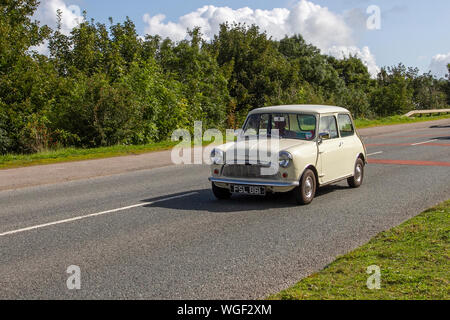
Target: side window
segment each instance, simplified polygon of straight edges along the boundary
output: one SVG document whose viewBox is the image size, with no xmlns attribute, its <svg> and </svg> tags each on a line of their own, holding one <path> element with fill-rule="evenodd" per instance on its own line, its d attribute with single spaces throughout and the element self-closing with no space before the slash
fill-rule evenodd
<svg viewBox="0 0 450 320">
<path fill-rule="evenodd" d="M 263 136 L 268 134 L 269 122 L 269 115 L 267 114 L 262 114 L 260 120 L 258 131 L 258 134 Z"/>
<path fill-rule="evenodd" d="M 297 119 L 297 115 L 295 114 L 289 114 L 289 118 L 290 128 L 291 131 L 299 132 L 300 130 L 299 125 Z"/>
<path fill-rule="evenodd" d="M 355 132 L 351 120 L 350 116 L 347 114 L 341 114 L 338 116 L 338 120 L 339 130 L 341 134 L 341 137 L 348 137 L 354 135 Z"/>
<path fill-rule="evenodd" d="M 330 135 L 330 139 L 338 138 L 339 137 L 337 128 L 336 119 L 334 116 L 322 116 L 320 119 L 320 133 L 329 133 Z"/>
</svg>

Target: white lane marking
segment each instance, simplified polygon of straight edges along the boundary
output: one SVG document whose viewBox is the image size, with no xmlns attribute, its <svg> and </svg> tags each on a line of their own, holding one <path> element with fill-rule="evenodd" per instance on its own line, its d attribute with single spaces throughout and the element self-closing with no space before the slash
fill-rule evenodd
<svg viewBox="0 0 450 320">
<path fill-rule="evenodd" d="M 23 232 L 28 231 L 34 230 L 47 227 L 61 224 L 68 223 L 84 219 L 100 216 L 102 215 L 114 213 L 131 209 L 144 206 L 166 201 L 177 199 L 185 197 L 199 193 L 197 192 L 193 192 L 187 194 L 166 198 L 150 202 L 147 202 L 129 206 L 100 212 L 76 217 L 52 222 L 33 226 L 1 233 L 0 232 L 0 237 L 11 235 Z"/>
<path fill-rule="evenodd" d="M 431 140 L 423 142 L 422 142 L 411 144 L 411 146 L 415 146 L 429 143 L 437 141 L 437 139 L 433 139 L 435 140 Z"/>
<path fill-rule="evenodd" d="M 372 153 L 367 155 L 367 156 L 371 156 L 381 154 L 383 153 L 383 151 L 379 151 L 379 152 Z"/>
</svg>

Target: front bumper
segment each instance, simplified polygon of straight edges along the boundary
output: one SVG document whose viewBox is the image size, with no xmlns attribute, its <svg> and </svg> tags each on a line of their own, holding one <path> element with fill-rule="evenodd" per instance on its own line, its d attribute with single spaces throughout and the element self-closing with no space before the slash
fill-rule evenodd
<svg viewBox="0 0 450 320">
<path fill-rule="evenodd" d="M 223 178 L 219 178 L 211 177 L 210 176 L 209 181 L 216 183 L 225 184 L 250 185 L 255 186 L 262 186 L 280 188 L 286 188 L 299 186 L 299 181 L 288 181 L 284 182 L 276 181 L 256 181 L 239 179 Z"/>
</svg>

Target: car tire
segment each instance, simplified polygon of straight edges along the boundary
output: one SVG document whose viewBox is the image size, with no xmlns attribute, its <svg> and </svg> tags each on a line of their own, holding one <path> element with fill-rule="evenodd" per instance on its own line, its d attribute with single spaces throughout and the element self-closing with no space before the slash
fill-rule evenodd
<svg viewBox="0 0 450 320">
<path fill-rule="evenodd" d="M 217 199 L 222 200 L 230 199 L 231 197 L 231 193 L 228 189 L 217 187 L 213 181 L 212 184 L 212 190 L 214 195 Z"/>
<path fill-rule="evenodd" d="M 364 178 L 364 161 L 360 158 L 356 161 L 353 178 L 352 177 L 347 180 L 350 187 L 354 188 L 358 188 L 362 185 Z"/>
<path fill-rule="evenodd" d="M 317 182 L 316 177 L 313 171 L 309 169 L 307 169 L 302 176 L 300 180 L 300 185 L 294 189 L 293 193 L 297 204 L 302 205 L 306 205 L 310 204 L 313 200 L 315 196 L 317 186 Z"/>
</svg>

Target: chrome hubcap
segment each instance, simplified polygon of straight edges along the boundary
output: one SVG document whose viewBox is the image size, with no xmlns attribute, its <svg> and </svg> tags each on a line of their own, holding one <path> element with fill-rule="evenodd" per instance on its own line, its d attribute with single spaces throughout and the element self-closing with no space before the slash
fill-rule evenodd
<svg viewBox="0 0 450 320">
<path fill-rule="evenodd" d="M 311 177 L 308 177 L 305 182 L 305 195 L 307 198 L 311 198 L 313 193 L 313 185 L 314 185 L 313 181 Z"/>
<path fill-rule="evenodd" d="M 360 182 L 362 178 L 362 169 L 361 165 L 358 164 L 356 167 L 355 174 L 355 180 L 358 182 Z"/>
</svg>

